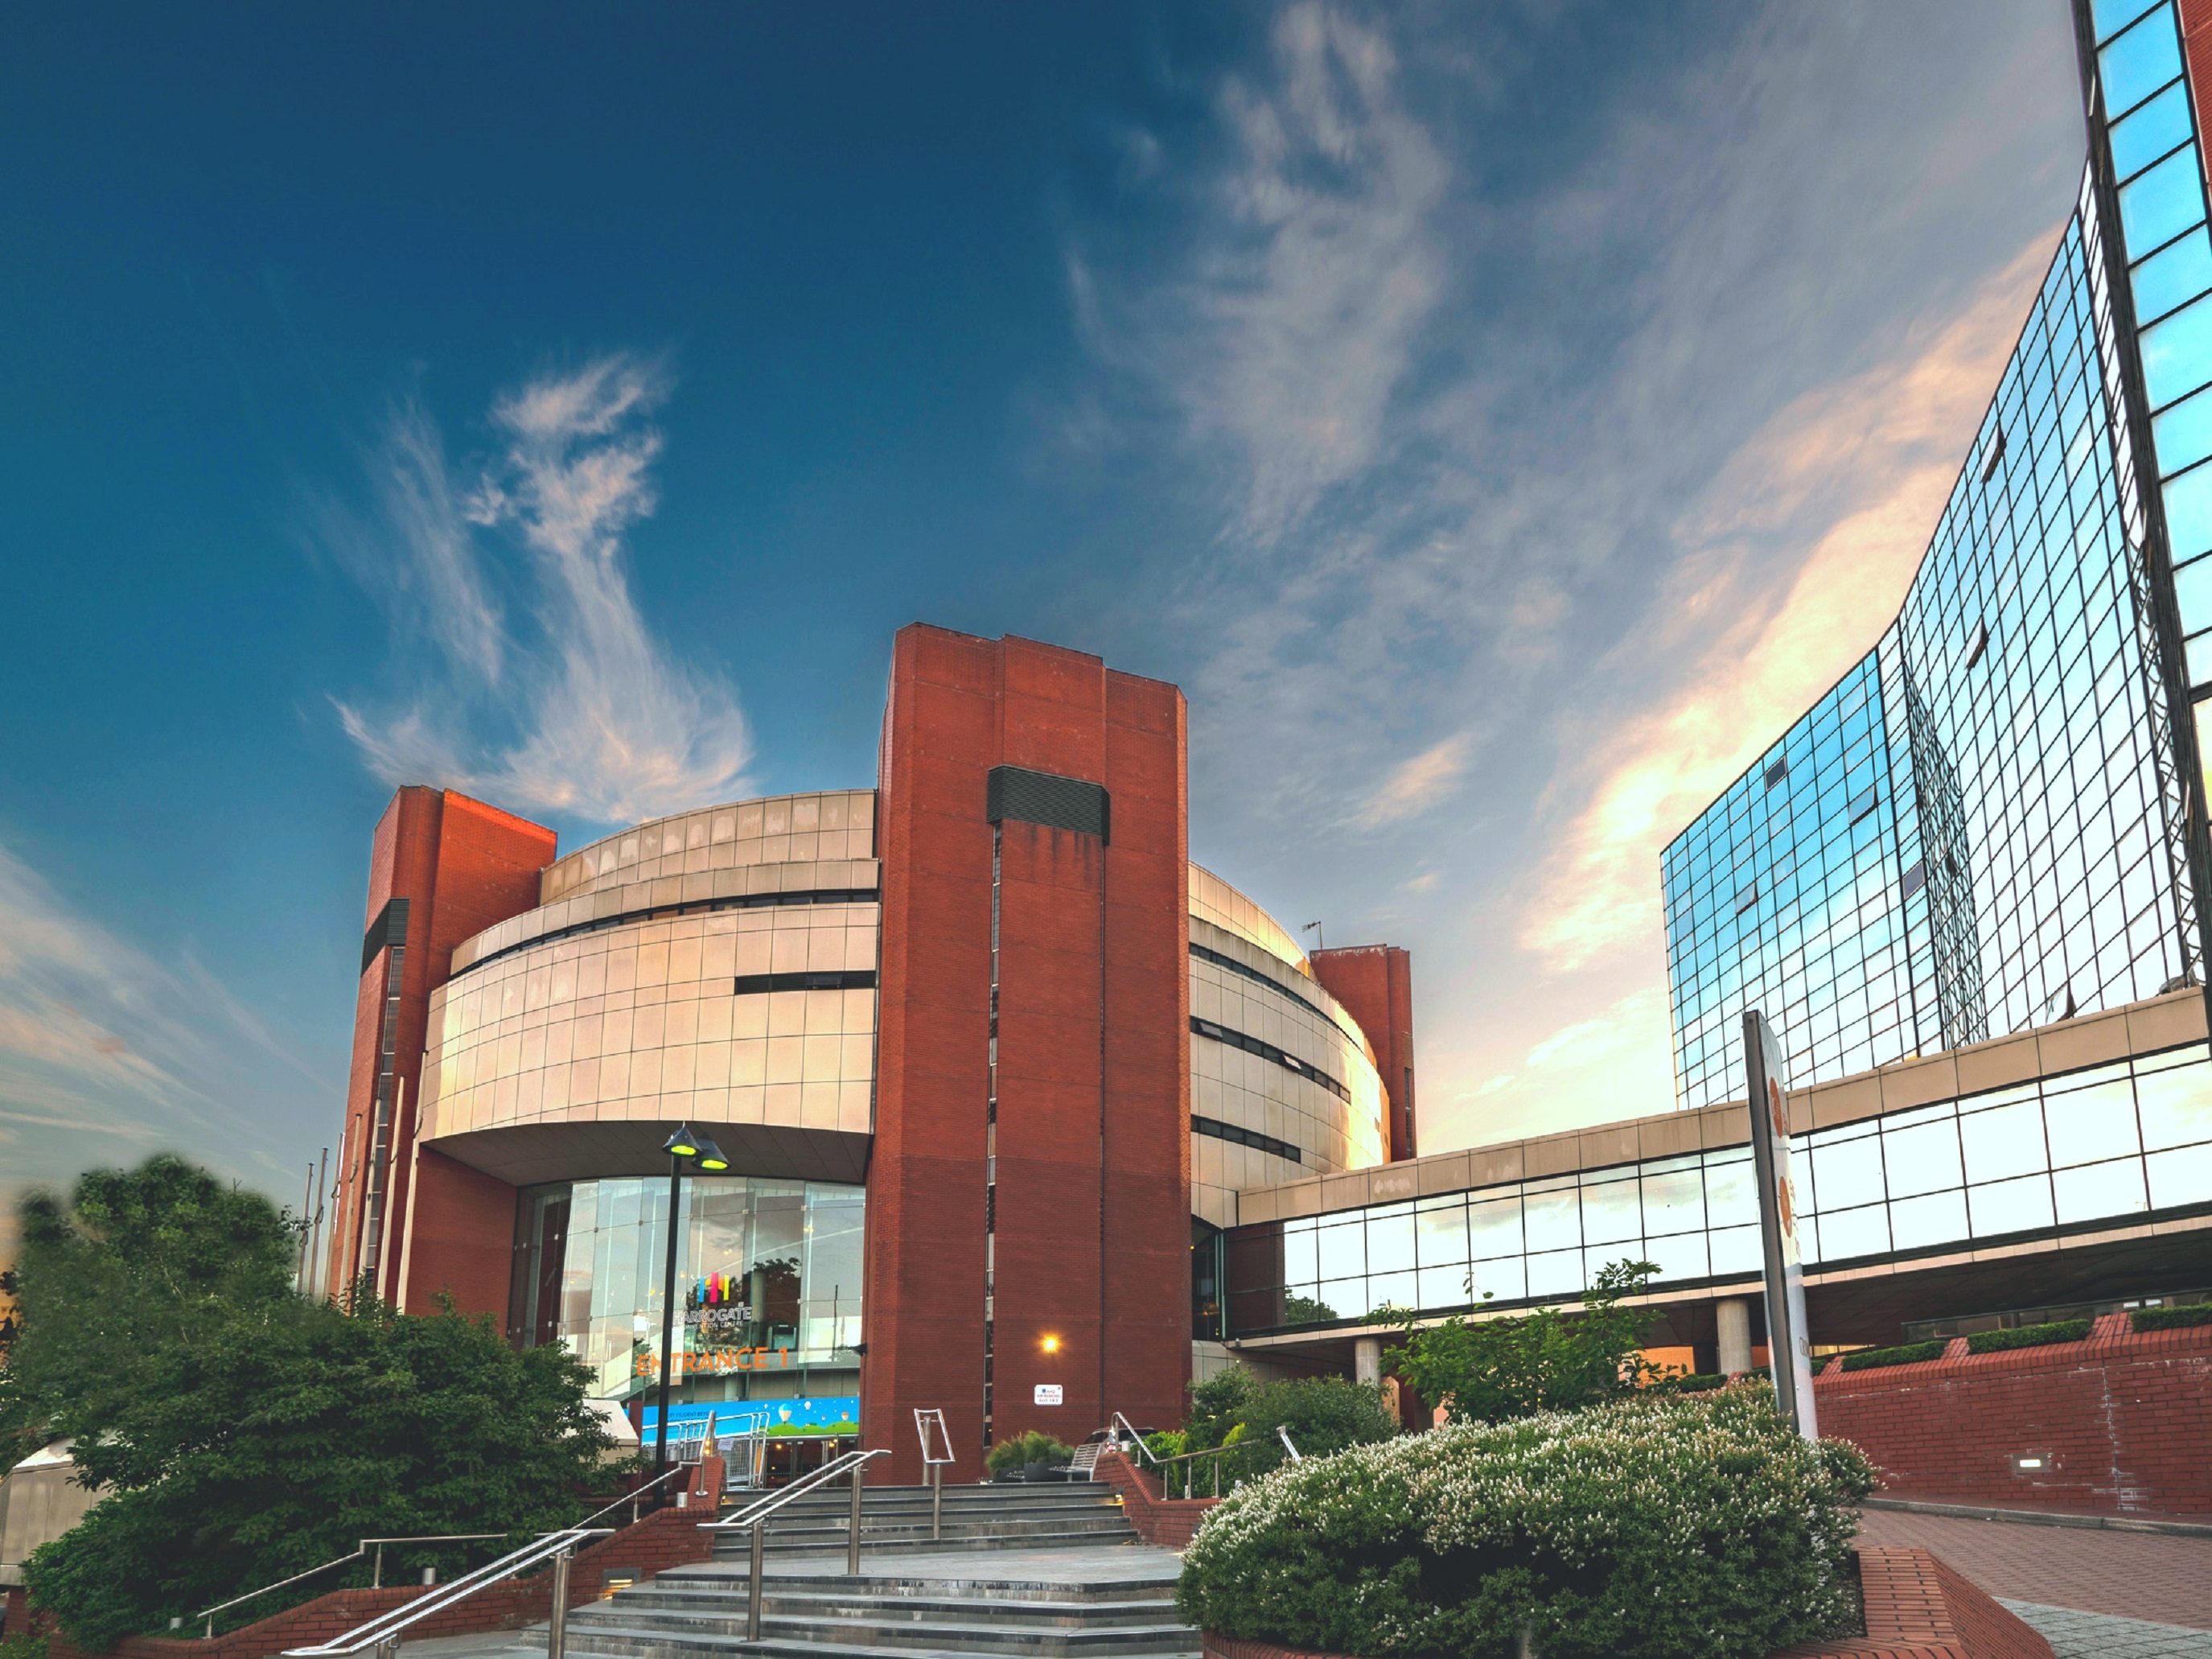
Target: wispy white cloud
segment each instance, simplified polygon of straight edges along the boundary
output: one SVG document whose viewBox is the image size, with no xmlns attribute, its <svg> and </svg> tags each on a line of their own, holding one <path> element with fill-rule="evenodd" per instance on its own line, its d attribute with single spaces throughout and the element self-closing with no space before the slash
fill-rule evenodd
<svg viewBox="0 0 2212 1659">
<path fill-rule="evenodd" d="M 288 1167 L 287 1117 L 324 1119 L 336 1108 L 331 1085 L 284 1048 L 191 956 L 167 964 L 76 910 L 13 851 L 0 846 L 0 1211 L 9 1212 L 23 1187 L 41 1182 L 64 1183 L 91 1164 L 132 1163 L 157 1150 L 176 1150 L 242 1180 L 283 1194 L 297 1176 Z"/>
<path fill-rule="evenodd" d="M 659 366 L 620 355 L 532 380 L 495 403 L 489 417 L 504 448 L 462 487 L 453 482 L 439 433 L 418 408 L 399 410 L 375 459 L 378 519 L 348 537 L 349 565 L 388 606 L 402 650 L 429 645 L 442 665 L 396 708 L 339 701 L 340 720 L 373 770 L 388 781 L 429 781 L 467 789 L 513 808 L 608 823 L 648 817 L 737 792 L 751 750 L 736 691 L 726 680 L 678 662 L 647 626 L 630 588 L 626 534 L 657 505 L 651 472 L 664 441 L 649 418 L 667 390 Z M 521 594 L 520 623 L 494 598 L 503 585 Z"/>
<path fill-rule="evenodd" d="M 1419 816 L 1441 803 L 1456 788 L 1467 770 L 1476 744 L 1473 732 L 1461 732 L 1443 739 L 1395 767 L 1358 816 L 1361 824 L 1370 828 Z"/>
</svg>

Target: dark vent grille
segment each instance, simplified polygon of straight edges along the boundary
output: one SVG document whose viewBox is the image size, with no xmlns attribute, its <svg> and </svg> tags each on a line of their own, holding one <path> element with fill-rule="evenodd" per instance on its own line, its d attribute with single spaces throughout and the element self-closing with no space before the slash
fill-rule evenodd
<svg viewBox="0 0 2212 1659">
<path fill-rule="evenodd" d="M 379 953 L 388 945 L 404 945 L 406 941 L 410 901 L 406 896 L 390 899 L 365 933 L 360 970 L 365 973 Z"/>
<path fill-rule="evenodd" d="M 875 989 L 878 977 L 874 970 L 832 970 L 793 972 L 736 976 L 733 994 L 740 995 L 791 991 L 859 989 Z"/>
<path fill-rule="evenodd" d="M 1110 805 L 1108 793 L 1101 785 L 1011 766 L 992 768 L 988 778 L 987 819 L 996 825 L 1011 819 L 1097 836 L 1103 842 L 1110 842 Z"/>
</svg>

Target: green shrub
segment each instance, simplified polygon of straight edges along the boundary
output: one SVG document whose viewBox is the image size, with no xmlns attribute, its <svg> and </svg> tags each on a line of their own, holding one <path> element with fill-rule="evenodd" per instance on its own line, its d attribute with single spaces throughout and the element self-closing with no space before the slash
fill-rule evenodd
<svg viewBox="0 0 2212 1659">
<path fill-rule="evenodd" d="M 1941 1358 L 1948 1344 L 1948 1340 L 1939 1339 L 1923 1342 L 1882 1348 L 1863 1350 L 1844 1355 L 1841 1368 L 1845 1371 L 1884 1368 Z"/>
<path fill-rule="evenodd" d="M 1184 1431 L 1187 1451 L 1220 1445 L 1243 1408 L 1260 1383 L 1251 1370 L 1240 1364 L 1190 1387 L 1191 1409 Z"/>
<path fill-rule="evenodd" d="M 47 1659 L 48 1642 L 46 1637 L 20 1634 L 0 1637 L 0 1659 Z"/>
<path fill-rule="evenodd" d="M 2083 1340 L 2088 1337 L 2093 1322 L 2087 1319 L 2073 1319 L 1972 1334 L 1967 1337 L 1968 1352 L 1978 1354 Z"/>
<path fill-rule="evenodd" d="M 1665 1379 L 1664 1386 L 1683 1394 L 1705 1392 L 1726 1387 L 1729 1380 L 1729 1375 L 1721 1373 L 1709 1374 L 1685 1373 Z"/>
<path fill-rule="evenodd" d="M 1547 1413 L 1495 1425 L 1463 1423 L 1297 1464 L 1242 1488 L 1211 1513 L 1186 1553 L 1176 1601 L 1188 1622 L 1228 1635 L 1342 1653 L 1443 1655 L 1474 1659 L 1513 1653 L 1524 1629 L 1544 1659 L 1746 1659 L 1851 1627 L 1856 1610 L 1850 1556 L 1857 1501 L 1875 1486 L 1872 1466 L 1846 1443 L 1805 1441 L 1781 1422 L 1763 1382 L 1689 1396 L 1656 1391 L 1573 1413 Z"/>
<path fill-rule="evenodd" d="M 1279 1430 L 1285 1430 L 1302 1457 L 1325 1456 L 1354 1446 L 1390 1439 L 1401 1434 L 1401 1425 L 1384 1407 L 1380 1389 L 1336 1376 L 1283 1381 L 1257 1385 L 1237 1411 L 1239 1454 L 1224 1468 L 1224 1474 L 1247 1480 L 1269 1473 L 1290 1460 Z"/>
<path fill-rule="evenodd" d="M 1073 1448 L 1042 1431 L 1033 1430 L 994 1446 L 987 1455 L 987 1470 L 993 1479 L 1001 1478 L 1008 1470 L 1035 1462 L 1066 1464 L 1073 1455 Z"/>
<path fill-rule="evenodd" d="M 2184 1328 L 2212 1323 L 2212 1303 L 2196 1304 L 2137 1309 L 2130 1311 L 2130 1329 L 2136 1333 Z"/>
</svg>

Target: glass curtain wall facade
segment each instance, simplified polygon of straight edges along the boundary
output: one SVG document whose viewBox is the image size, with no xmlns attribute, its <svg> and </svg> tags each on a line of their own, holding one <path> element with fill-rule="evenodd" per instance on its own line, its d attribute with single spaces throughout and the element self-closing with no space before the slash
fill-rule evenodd
<svg viewBox="0 0 2212 1659">
<path fill-rule="evenodd" d="M 2194 731 L 2173 720 L 2182 629 L 2192 681 L 2212 680 L 2212 243 L 2172 5 L 2094 7 L 2104 107 L 2079 203 L 1899 617 L 1869 653 L 1668 848 L 1662 860 L 1679 1105 L 1696 1109 L 1741 1095 L 1741 1015 L 1764 1009 L 1785 1045 L 1792 1083 L 1814 1083 L 2147 997 L 2198 976 L 2201 952 L 2187 771 Z M 2146 513 L 2130 432 L 2147 412 L 2162 483 Z"/>
<path fill-rule="evenodd" d="M 1793 1136 L 1793 1175 L 1808 1263 L 1825 1269 L 2021 1241 L 2212 1202 L 2212 1062 L 2202 1043 Z M 1575 1296 L 1609 1262 L 1644 1260 L 1658 1266 L 1655 1288 L 1689 1289 L 1716 1280 L 1756 1279 L 1761 1270 L 1756 1187 L 1748 1146 L 1737 1146 L 1232 1229 L 1225 1243 L 1230 1335 L 1352 1321 L 1387 1308 L 1447 1313 L 1492 1297 L 1495 1307 Z"/>
<path fill-rule="evenodd" d="M 678 1248 L 678 1383 L 743 1378 L 742 1388 L 711 1387 L 711 1398 L 781 1397 L 809 1370 L 836 1369 L 849 1382 L 862 1337 L 863 1188 L 753 1176 L 685 1178 Z M 624 1399 L 657 1387 L 669 1187 L 665 1176 L 580 1182 L 530 1189 L 520 1201 L 513 1336 L 529 1346 L 562 1342 L 593 1371 L 597 1396 Z"/>
</svg>

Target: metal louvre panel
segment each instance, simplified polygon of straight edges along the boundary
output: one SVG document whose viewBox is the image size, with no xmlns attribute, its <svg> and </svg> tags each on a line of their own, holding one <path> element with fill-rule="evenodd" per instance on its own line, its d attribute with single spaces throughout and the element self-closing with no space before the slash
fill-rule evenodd
<svg viewBox="0 0 2212 1659">
<path fill-rule="evenodd" d="M 1107 791 L 1098 784 L 1004 764 L 990 769 L 987 784 L 987 819 L 994 825 L 1011 819 L 1094 836 L 1104 842 L 1110 842 L 1110 800 Z"/>
</svg>

